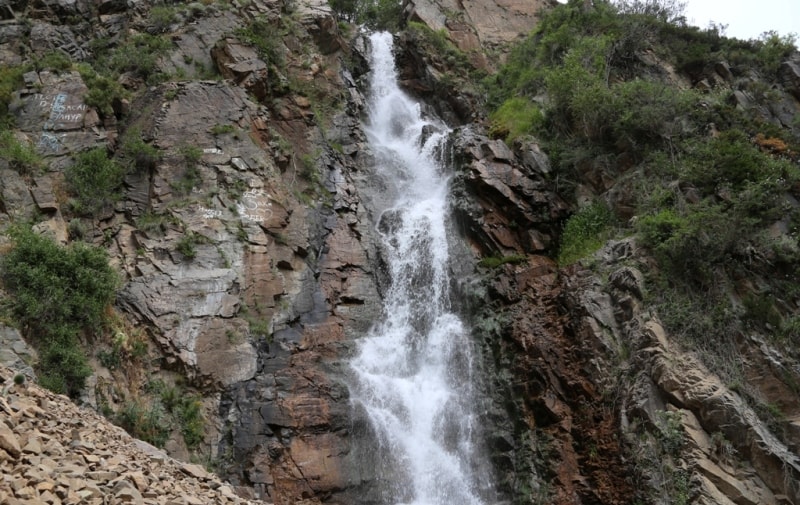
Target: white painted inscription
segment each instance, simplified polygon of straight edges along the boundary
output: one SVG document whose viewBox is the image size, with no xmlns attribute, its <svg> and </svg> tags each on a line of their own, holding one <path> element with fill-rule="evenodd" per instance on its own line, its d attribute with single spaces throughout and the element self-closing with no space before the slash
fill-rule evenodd
<svg viewBox="0 0 800 505">
<path fill-rule="evenodd" d="M 272 215 L 271 203 L 269 199 L 269 194 L 262 190 L 257 189 L 247 191 L 243 194 L 240 203 L 237 204 L 237 210 L 243 219 L 256 222 L 262 222 L 268 220 Z"/>
</svg>

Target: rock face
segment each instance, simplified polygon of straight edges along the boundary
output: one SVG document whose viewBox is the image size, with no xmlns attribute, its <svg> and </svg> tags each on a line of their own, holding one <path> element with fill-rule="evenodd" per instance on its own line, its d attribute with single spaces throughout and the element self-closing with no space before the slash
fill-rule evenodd
<svg viewBox="0 0 800 505">
<path fill-rule="evenodd" d="M 456 45 L 464 52 L 477 51 L 480 47 L 487 49 L 505 45 L 530 32 L 536 24 L 536 15 L 541 9 L 555 6 L 555 2 L 550 0 L 493 0 L 489 1 L 469 0 L 405 0 L 404 9 L 409 20 L 421 22 L 435 30 L 447 29 Z"/>
<path fill-rule="evenodd" d="M 233 488 L 198 465 L 180 462 L 169 457 L 161 450 L 135 439 L 93 411 L 79 408 L 64 396 L 55 395 L 32 384 L 14 385 L 12 370 L 0 367 L 0 385 L 4 393 L 0 403 L 0 502 L 11 505 L 41 503 L 56 505 L 63 503 L 132 503 L 141 505 L 192 504 L 212 503 L 225 504 L 261 503 L 240 498 Z"/>
<path fill-rule="evenodd" d="M 604 273 L 604 279 L 577 266 L 561 271 L 553 261 L 536 253 L 546 250 L 546 240 L 536 241 L 507 225 L 512 219 L 545 237 L 558 232 L 546 224 L 566 208 L 554 197 L 532 198 L 534 188 L 546 192 L 547 184 L 522 164 L 526 151 L 514 153 L 502 144 L 468 131 L 457 131 L 453 149 L 459 162 L 456 188 L 464 189 L 455 203 L 458 218 L 474 248 L 485 254 L 524 255 L 521 265 L 506 264 L 489 275 L 487 293 L 478 293 L 471 310 L 476 333 L 484 342 L 484 356 L 492 356 L 486 387 L 496 402 L 490 414 L 492 457 L 499 471 L 499 487 L 518 500 L 547 499 L 549 503 L 629 503 L 637 493 L 629 477 L 642 474 L 648 480 L 641 485 L 655 489 L 665 504 L 692 488 L 698 503 L 797 503 L 800 478 L 790 420 L 780 440 L 744 400 L 694 357 L 679 348 L 643 304 L 646 287 L 641 271 L 649 264 L 632 239 L 610 243 L 596 255 L 594 270 Z M 779 381 L 760 376 L 753 381 L 765 388 L 778 388 Z M 748 359 L 764 359 L 765 345 Z M 777 402 L 793 397 L 775 392 Z"/>
<path fill-rule="evenodd" d="M 258 1 L 237 10 L 201 9 L 191 26 L 177 24 L 168 53 L 158 61 L 159 71 L 192 77 L 214 65 L 227 81 L 177 80 L 145 88 L 131 75 L 120 80 L 137 92 L 130 103 L 116 103 L 114 116 L 87 105 L 88 89 L 79 72 L 31 72 L 14 105 L 18 136 L 47 158 L 49 170 L 31 180 L 4 166 L 0 184 L 4 204 L 1 224 L 43 216 L 41 227 L 65 242 L 71 238 L 65 219 L 83 223 L 84 239 L 106 247 L 125 279 L 116 304 L 130 325 L 146 333 L 152 377 L 177 375 L 206 397 L 205 457 L 218 461 L 228 479 L 275 503 L 315 503 L 354 490 L 371 479 L 368 462 L 347 441 L 351 426 L 343 363 L 355 339 L 380 312 L 374 233 L 362 200 L 373 198 L 363 160 L 367 159 L 358 117 L 362 101 L 354 78 L 339 65 L 345 43 L 327 2 Z M 71 163 L 71 155 L 100 145 L 119 151 L 132 138 L 157 150 L 126 176 L 122 200 L 88 220 L 72 215 L 64 193 L 63 168 Z M 275 48 L 282 61 L 270 60 L 231 34 L 254 17 L 290 33 Z M 31 42 L 50 40 L 50 48 L 83 47 L 89 21 L 82 25 L 32 25 Z M 113 409 L 143 392 L 140 374 L 109 387 L 114 377 L 103 370 L 95 401 Z M 99 6 L 102 26 L 93 29 L 106 35 L 121 34 L 124 26 L 144 26 L 139 12 L 112 1 Z M 15 354 L 2 359 L 25 371 L 24 351 L 9 343 Z M 180 443 L 175 451 L 188 456 Z M 98 342 L 101 350 L 112 342 Z"/>
</svg>

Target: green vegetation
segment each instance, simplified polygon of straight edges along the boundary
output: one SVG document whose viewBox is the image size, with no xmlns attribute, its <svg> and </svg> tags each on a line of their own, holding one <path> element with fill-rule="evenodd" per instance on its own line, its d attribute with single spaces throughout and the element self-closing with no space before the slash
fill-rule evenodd
<svg viewBox="0 0 800 505">
<path fill-rule="evenodd" d="M 23 65 L 4 65 L 0 67 L 0 130 L 7 128 L 14 122 L 9 114 L 9 106 L 12 100 L 14 91 L 23 87 L 23 74 L 30 69 Z"/>
<path fill-rule="evenodd" d="M 524 97 L 512 97 L 507 100 L 495 111 L 491 115 L 490 135 L 495 138 L 503 138 L 509 146 L 519 137 L 536 131 L 544 119 L 540 109 L 535 103 Z"/>
<path fill-rule="evenodd" d="M 99 113 L 105 116 L 110 116 L 114 115 L 113 105 L 115 101 L 126 97 L 128 94 L 117 81 L 113 76 L 98 74 L 88 63 L 82 63 L 76 66 L 85 84 L 87 85 L 88 91 L 84 98 L 85 103 L 89 106 L 97 109 Z"/>
<path fill-rule="evenodd" d="M 172 48 L 172 41 L 165 36 L 142 33 L 129 37 L 115 46 L 106 39 L 94 39 L 91 45 L 94 53 L 93 67 L 107 73 L 113 77 L 126 73 L 130 73 L 150 84 L 156 84 L 165 80 L 167 76 L 158 70 L 158 60 Z"/>
<path fill-rule="evenodd" d="M 67 247 L 62 247 L 49 238 L 37 235 L 28 229 L 19 228 L 12 231 L 15 247 L 1 259 L 3 285 L 12 295 L 9 300 L 11 311 L 30 339 L 38 348 L 40 357 L 39 368 L 40 383 L 53 391 L 73 395 L 78 393 L 91 372 L 85 355 L 79 344 L 81 335 L 92 335 L 101 330 L 106 320 L 105 311 L 114 298 L 118 282 L 118 276 L 109 265 L 105 250 L 81 243 L 75 243 Z"/>
<path fill-rule="evenodd" d="M 511 264 L 515 265 L 523 263 L 528 259 L 522 255 L 510 255 L 508 256 L 492 256 L 483 258 L 478 262 L 479 266 L 494 269 L 506 264 Z"/>
<path fill-rule="evenodd" d="M 37 71 L 48 70 L 59 72 L 64 72 L 70 70 L 72 67 L 72 62 L 69 56 L 65 53 L 61 51 L 56 50 L 47 53 L 34 60 L 34 66 Z"/>
<path fill-rule="evenodd" d="M 196 187 L 202 183 L 202 178 L 199 170 L 197 166 L 201 159 L 203 154 L 203 150 L 194 146 L 184 146 L 179 149 L 186 166 L 185 170 L 181 177 L 171 183 L 171 187 L 180 195 L 187 195 Z"/>
<path fill-rule="evenodd" d="M 562 234 L 558 260 L 561 265 L 568 265 L 592 253 L 600 248 L 605 241 L 604 233 L 609 228 L 613 221 L 613 215 L 605 204 L 597 202 L 591 205 L 582 208 L 568 219 L 564 227 Z"/>
<path fill-rule="evenodd" d="M 22 175 L 29 175 L 38 172 L 44 168 L 44 163 L 41 156 L 36 152 L 34 147 L 26 142 L 19 140 L 11 130 L 2 130 L 0 133 L 0 157 L 8 162 L 10 168 L 14 169 Z"/>
<path fill-rule="evenodd" d="M 176 250 L 186 258 L 190 260 L 195 258 L 197 254 L 196 246 L 200 244 L 204 244 L 208 242 L 208 239 L 202 235 L 187 229 L 178 241 L 176 245 Z"/>
<path fill-rule="evenodd" d="M 235 126 L 228 124 L 215 124 L 211 129 L 211 133 L 216 136 L 233 133 L 235 132 Z"/>
<path fill-rule="evenodd" d="M 260 305 L 256 304 L 256 306 L 251 308 L 246 305 L 242 305 L 238 315 L 248 322 L 250 335 L 253 339 L 262 338 L 270 342 L 272 341 L 272 323 L 270 318 L 266 317 L 263 313 L 263 309 Z"/>
<path fill-rule="evenodd" d="M 286 63 L 285 61 L 283 43 L 281 35 L 282 26 L 276 26 L 267 19 L 260 17 L 252 20 L 247 26 L 239 28 L 234 32 L 235 36 L 241 41 L 254 47 L 265 62 L 280 69 L 284 68 Z"/>
<path fill-rule="evenodd" d="M 188 449 L 196 449 L 202 441 L 205 427 L 205 420 L 202 410 L 202 405 L 200 397 L 188 394 L 176 385 L 168 385 L 159 379 L 148 383 L 146 389 L 150 392 L 155 394 L 157 399 L 153 403 L 165 413 L 163 423 L 170 429 L 176 427 L 180 430 Z"/>
<path fill-rule="evenodd" d="M 170 214 L 148 212 L 136 218 L 136 225 L 137 229 L 151 236 L 156 237 L 163 236 L 170 226 L 177 226 L 181 223 L 177 218 Z"/>
<path fill-rule="evenodd" d="M 141 173 L 146 172 L 153 169 L 155 165 L 162 159 L 162 154 L 158 149 L 145 141 L 142 136 L 141 131 L 134 128 L 126 132 L 123 136 L 121 142 L 120 155 L 123 163 L 125 163 L 129 171 L 133 171 Z"/>
<path fill-rule="evenodd" d="M 166 33 L 169 29 L 171 25 L 175 23 L 178 19 L 175 5 L 156 5 L 151 7 L 147 20 L 148 32 L 159 34 Z"/>
<path fill-rule="evenodd" d="M 73 206 L 78 213 L 93 215 L 105 207 L 118 201 L 124 176 L 124 168 L 115 161 L 109 158 L 106 148 L 96 148 L 76 155 L 74 163 L 65 170 L 65 178 L 71 190 L 77 196 Z"/>
<path fill-rule="evenodd" d="M 164 447 L 169 437 L 171 428 L 164 410 L 160 404 L 149 405 L 140 400 L 127 401 L 114 417 L 114 422 L 136 438 L 143 440 L 157 447 Z"/>
<path fill-rule="evenodd" d="M 800 295 L 800 211 L 794 205 L 800 185 L 798 125 L 777 126 L 737 101 L 737 89 L 753 96 L 753 107 L 767 108 L 782 96 L 777 74 L 781 61 L 795 50 L 795 38 L 768 33 L 757 40 L 743 41 L 724 37 L 719 27 L 701 29 L 686 25 L 679 3 L 669 0 L 593 1 L 571 0 L 545 13 L 533 33 L 513 50 L 503 68 L 482 82 L 491 111 L 491 135 L 511 142 L 527 135 L 535 136 L 552 161 L 551 178 L 564 198 L 574 198 L 579 184 L 590 188 L 609 205 L 597 204 L 577 210 L 566 222 L 559 238 L 558 261 L 565 266 L 591 254 L 609 238 L 633 234 L 655 261 L 641 264 L 649 284 L 646 303 L 684 347 L 698 353 L 710 368 L 745 397 L 764 420 L 780 420 L 780 415 L 747 386 L 738 348 L 744 335 L 759 334 L 794 358 L 800 339 L 800 312 L 791 301 Z M 680 452 L 680 438 L 673 419 L 664 419 L 659 434 L 650 433 L 638 453 L 654 468 L 667 468 L 672 482 L 662 488 L 664 502 L 687 503 L 690 488 L 685 473 L 663 462 Z M 691 83 L 706 79 L 710 86 L 682 90 L 664 68 L 670 67 Z"/>
</svg>

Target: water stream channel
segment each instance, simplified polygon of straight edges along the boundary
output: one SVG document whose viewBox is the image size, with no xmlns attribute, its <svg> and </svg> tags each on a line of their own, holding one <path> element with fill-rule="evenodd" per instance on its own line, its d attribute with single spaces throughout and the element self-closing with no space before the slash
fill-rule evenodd
<svg viewBox="0 0 800 505">
<path fill-rule="evenodd" d="M 398 88 L 391 34 L 379 33 L 371 35 L 371 71 L 368 116 L 365 127 L 375 159 L 377 175 L 387 190 L 388 208 L 383 209 L 376 225 L 383 240 L 384 257 L 391 283 L 384 294 L 383 316 L 360 341 L 351 365 L 354 375 L 350 396 L 355 405 L 365 410 L 376 435 L 382 496 L 385 504 L 440 505 L 481 505 L 487 502 L 491 487 L 488 471 L 479 450 L 475 404 L 472 345 L 469 332 L 452 307 L 448 269 L 449 263 L 448 167 L 439 160 L 449 128 L 440 121 L 422 113 L 420 105 Z"/>
</svg>

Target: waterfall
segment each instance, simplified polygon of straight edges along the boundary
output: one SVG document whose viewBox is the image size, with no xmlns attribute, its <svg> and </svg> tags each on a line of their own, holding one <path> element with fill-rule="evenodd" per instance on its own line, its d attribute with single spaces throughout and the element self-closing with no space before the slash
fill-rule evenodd
<svg viewBox="0 0 800 505">
<path fill-rule="evenodd" d="M 385 292 L 383 316 L 358 343 L 352 366 L 351 398 L 354 405 L 365 410 L 378 440 L 383 499 L 386 504 L 443 505 L 482 505 L 491 486 L 478 449 L 474 403 L 470 333 L 451 307 L 448 271 L 448 176 L 437 155 L 449 130 L 441 121 L 423 116 L 419 105 L 398 88 L 390 34 L 380 33 L 371 35 L 371 81 L 368 119 L 365 129 L 375 158 L 376 172 L 386 190 L 387 208 L 381 210 L 376 225 L 383 240 L 384 255 L 391 283 Z"/>
</svg>

